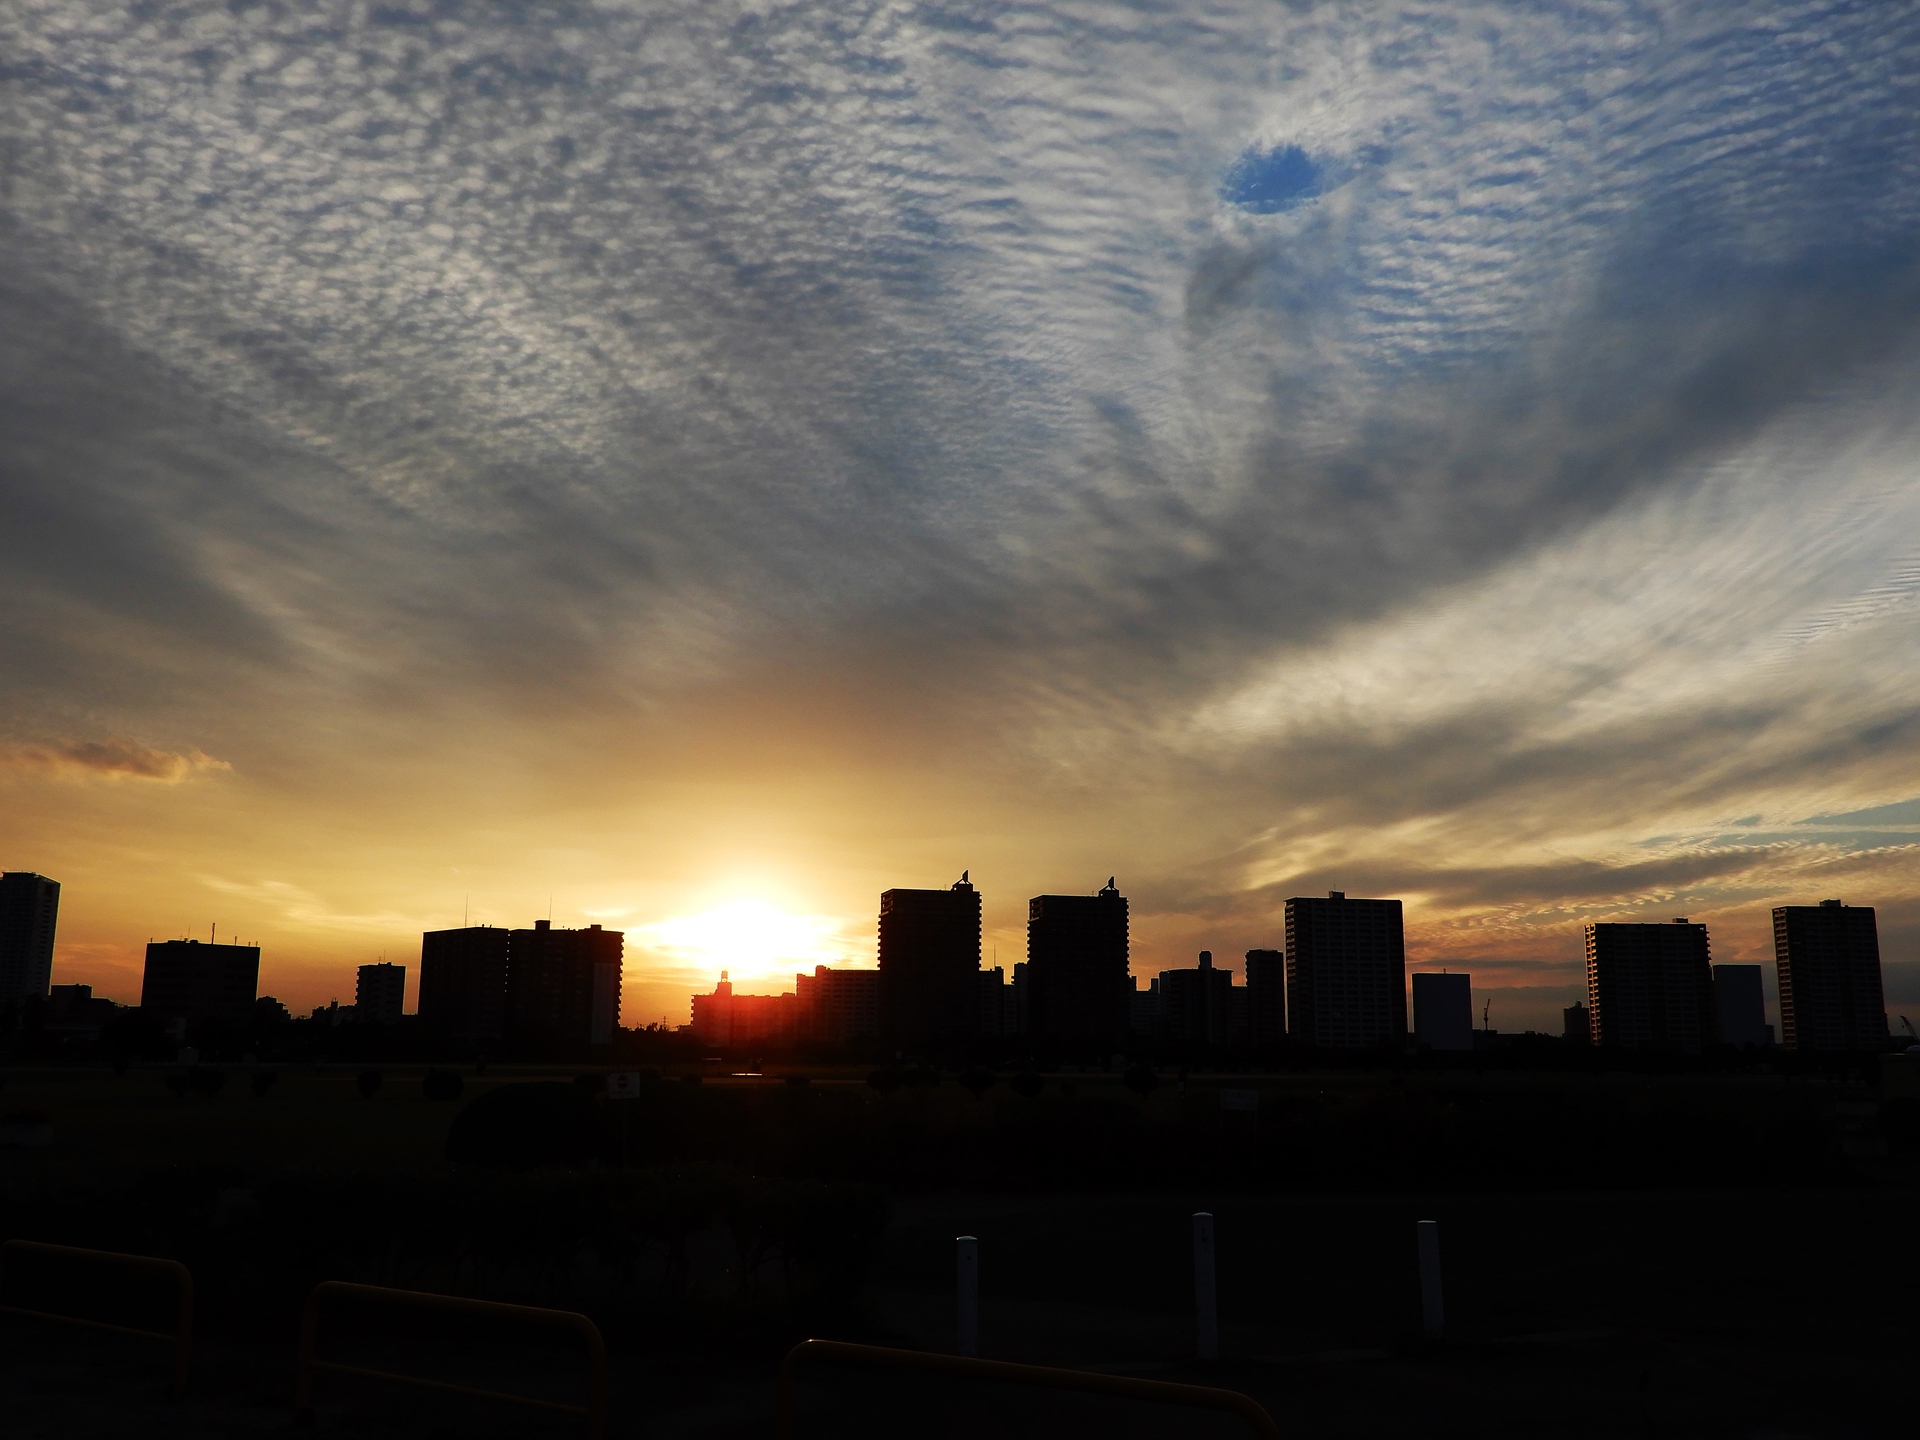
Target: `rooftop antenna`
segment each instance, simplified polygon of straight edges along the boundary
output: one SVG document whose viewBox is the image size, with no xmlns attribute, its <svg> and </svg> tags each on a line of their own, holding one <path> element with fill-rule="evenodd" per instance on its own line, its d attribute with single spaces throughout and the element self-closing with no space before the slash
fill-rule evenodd
<svg viewBox="0 0 1920 1440">
<path fill-rule="evenodd" d="M 1489 1013 L 1490 1011 L 1490 998 L 1483 1002 L 1483 1030 L 1490 1029 Z"/>
<path fill-rule="evenodd" d="M 217 922 L 212 922 L 210 932 L 210 944 L 217 943 Z"/>
</svg>

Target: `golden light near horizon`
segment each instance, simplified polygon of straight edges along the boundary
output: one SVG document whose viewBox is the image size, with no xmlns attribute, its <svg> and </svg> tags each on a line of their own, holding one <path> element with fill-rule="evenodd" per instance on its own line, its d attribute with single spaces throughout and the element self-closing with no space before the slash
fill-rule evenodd
<svg viewBox="0 0 1920 1440">
<path fill-rule="evenodd" d="M 676 964 L 682 971 L 716 980 L 723 969 L 743 989 L 758 983 L 778 983 L 790 989 L 794 973 L 822 964 L 842 966 L 867 958 L 845 932 L 845 923 L 832 917 L 791 913 L 763 899 L 742 897 L 692 915 L 674 917 L 637 928 L 633 936 L 641 947 Z"/>
</svg>

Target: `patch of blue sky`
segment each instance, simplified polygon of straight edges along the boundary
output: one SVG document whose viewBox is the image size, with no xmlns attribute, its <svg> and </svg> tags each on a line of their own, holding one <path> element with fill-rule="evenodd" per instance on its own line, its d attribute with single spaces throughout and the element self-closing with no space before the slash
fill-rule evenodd
<svg viewBox="0 0 1920 1440">
<path fill-rule="evenodd" d="M 1254 213 L 1271 214 L 1288 210 L 1321 193 L 1326 177 L 1325 167 L 1311 158 L 1299 145 L 1286 145 L 1262 152 L 1250 150 L 1242 154 L 1228 170 L 1220 191 L 1223 202 Z"/>
</svg>

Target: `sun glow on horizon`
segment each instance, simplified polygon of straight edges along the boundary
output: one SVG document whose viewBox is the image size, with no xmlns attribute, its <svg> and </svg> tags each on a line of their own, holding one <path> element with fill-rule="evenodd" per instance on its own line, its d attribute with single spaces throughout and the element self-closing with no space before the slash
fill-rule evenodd
<svg viewBox="0 0 1920 1440">
<path fill-rule="evenodd" d="M 724 969 L 736 984 L 776 981 L 791 989 L 793 974 L 821 964 L 845 966 L 865 958 L 841 920 L 826 916 L 792 914 L 762 900 L 742 897 L 694 915 L 674 917 L 637 928 L 635 937 L 646 950 L 673 963 L 674 969 L 689 977 L 716 980 Z"/>
</svg>

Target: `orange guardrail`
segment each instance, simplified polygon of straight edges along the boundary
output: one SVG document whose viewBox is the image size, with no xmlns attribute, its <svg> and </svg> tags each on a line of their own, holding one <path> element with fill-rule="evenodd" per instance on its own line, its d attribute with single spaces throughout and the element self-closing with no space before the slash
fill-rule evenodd
<svg viewBox="0 0 1920 1440">
<path fill-rule="evenodd" d="M 1246 1394 L 1217 1388 L 1132 1378 L 1065 1369 L 824 1340 L 806 1340 L 795 1346 L 782 1361 L 777 1386 L 777 1440 L 794 1440 L 797 1369 L 802 1360 L 830 1360 L 1142 1400 L 1174 1406 L 1212 1410 L 1234 1415 L 1245 1421 L 1264 1440 L 1281 1440 L 1278 1427 L 1264 1408 Z"/>
<path fill-rule="evenodd" d="M 586 1419 L 588 1440 L 604 1440 L 608 1372 L 604 1344 L 597 1326 L 586 1315 L 571 1312 L 329 1280 L 314 1287 L 303 1308 L 297 1358 L 296 1381 L 297 1424 L 311 1425 L 313 1371 L 322 1370 L 579 1415 Z M 571 1330 L 585 1340 L 590 1368 L 588 1404 L 583 1407 L 412 1376 L 319 1360 L 315 1357 L 320 1303 L 328 1297 L 348 1298 L 381 1304 L 479 1316 Z"/>
<path fill-rule="evenodd" d="M 0 1313 L 14 1314 L 168 1342 L 174 1346 L 174 1374 L 172 1392 L 175 1397 L 184 1396 L 188 1382 L 192 1328 L 193 1284 L 190 1272 L 179 1262 L 167 1259 L 15 1239 L 0 1244 L 0 1284 L 4 1281 L 4 1259 L 9 1253 L 37 1254 L 161 1273 L 175 1279 L 177 1292 L 177 1325 L 172 1333 L 140 1329 L 81 1317 L 0 1304 Z"/>
</svg>

